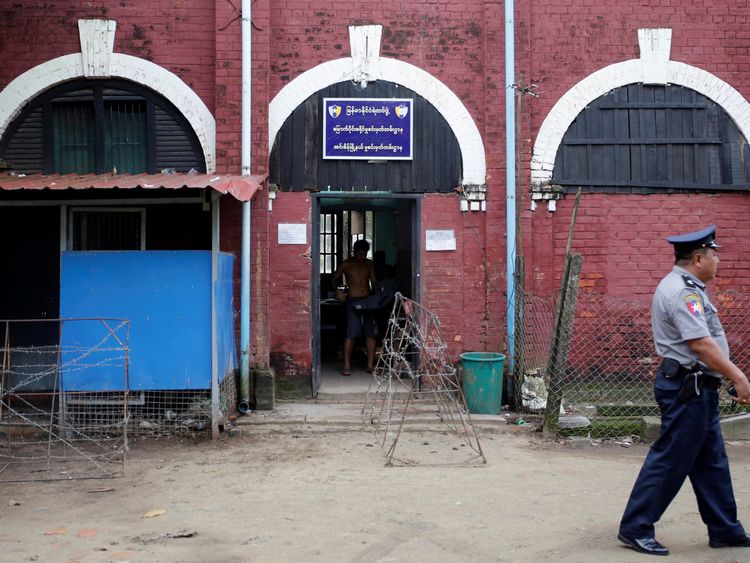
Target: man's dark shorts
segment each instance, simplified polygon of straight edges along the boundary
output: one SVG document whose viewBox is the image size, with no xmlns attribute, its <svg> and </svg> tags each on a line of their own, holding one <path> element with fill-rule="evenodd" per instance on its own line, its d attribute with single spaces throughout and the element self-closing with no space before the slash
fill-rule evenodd
<svg viewBox="0 0 750 563">
<path fill-rule="evenodd" d="M 377 338 L 378 334 L 378 325 L 370 309 L 357 309 L 355 305 L 359 302 L 369 298 L 367 297 L 360 298 L 349 298 L 347 301 L 347 338 L 354 339 L 363 335 L 367 337 Z"/>
</svg>

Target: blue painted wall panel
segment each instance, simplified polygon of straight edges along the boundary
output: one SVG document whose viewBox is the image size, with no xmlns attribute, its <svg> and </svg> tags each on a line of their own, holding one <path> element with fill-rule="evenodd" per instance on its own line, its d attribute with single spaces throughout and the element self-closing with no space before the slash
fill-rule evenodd
<svg viewBox="0 0 750 563">
<path fill-rule="evenodd" d="M 130 319 L 130 389 L 138 390 L 210 389 L 211 349 L 210 251 L 118 251 L 114 252 L 66 252 L 62 253 L 60 314 L 62 318 L 103 317 Z M 63 372 L 63 384 L 66 390 L 81 390 L 92 391 L 121 389 L 122 373 L 116 366 L 102 366 L 78 370 L 72 366 Z M 62 338 L 63 348 L 91 345 L 101 339 L 101 328 L 89 323 L 65 323 Z"/>
<path fill-rule="evenodd" d="M 237 368 L 237 360 L 234 325 L 233 286 L 233 275 L 234 257 L 229 254 L 219 254 L 219 272 L 216 290 L 217 316 L 217 345 L 218 349 L 219 381 L 223 381 L 225 377 L 234 376 L 234 372 Z"/>
</svg>

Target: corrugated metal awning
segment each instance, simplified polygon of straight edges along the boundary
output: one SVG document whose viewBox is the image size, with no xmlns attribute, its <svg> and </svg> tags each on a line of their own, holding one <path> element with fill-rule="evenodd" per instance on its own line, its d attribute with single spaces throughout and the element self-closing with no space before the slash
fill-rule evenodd
<svg viewBox="0 0 750 563">
<path fill-rule="evenodd" d="M 166 173 L 132 175 L 92 174 L 43 175 L 39 174 L 25 175 L 0 173 L 0 190 L 41 190 L 46 189 L 55 190 L 78 189 L 131 189 L 135 188 L 152 189 L 173 189 L 192 188 L 196 189 L 211 188 L 223 194 L 230 194 L 240 201 L 250 201 L 262 186 L 267 177 L 262 175 L 247 176 L 229 175 L 185 173 L 164 174 Z"/>
</svg>

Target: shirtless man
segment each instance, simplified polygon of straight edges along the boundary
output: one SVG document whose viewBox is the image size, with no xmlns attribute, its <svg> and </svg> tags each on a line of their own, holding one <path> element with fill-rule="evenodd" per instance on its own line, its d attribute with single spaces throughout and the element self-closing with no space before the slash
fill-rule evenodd
<svg viewBox="0 0 750 563">
<path fill-rule="evenodd" d="M 354 243 L 353 250 L 353 257 L 344 260 L 334 273 L 332 277 L 332 286 L 336 287 L 340 279 L 344 276 L 348 287 L 347 312 L 347 330 L 344 345 L 344 363 L 342 375 L 347 376 L 351 375 L 351 368 L 350 361 L 355 339 L 364 334 L 366 339 L 367 359 L 367 371 L 371 373 L 374 369 L 374 359 L 378 329 L 375 319 L 370 310 L 356 308 L 356 304 L 369 296 L 376 282 L 373 263 L 366 257 L 371 245 L 365 240 L 359 240 Z"/>
</svg>

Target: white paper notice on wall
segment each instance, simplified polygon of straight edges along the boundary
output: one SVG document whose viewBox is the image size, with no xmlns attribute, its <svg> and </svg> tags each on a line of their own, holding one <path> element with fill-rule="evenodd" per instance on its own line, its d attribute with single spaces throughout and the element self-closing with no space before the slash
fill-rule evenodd
<svg viewBox="0 0 750 563">
<path fill-rule="evenodd" d="M 426 251 L 437 251 L 456 250 L 456 246 L 455 231 L 451 229 L 449 230 L 426 230 Z"/>
<path fill-rule="evenodd" d="M 306 235 L 307 231 L 307 225 L 304 223 L 300 224 L 280 223 L 278 226 L 278 244 L 287 244 L 300 245 L 307 244 L 307 239 Z"/>
</svg>

